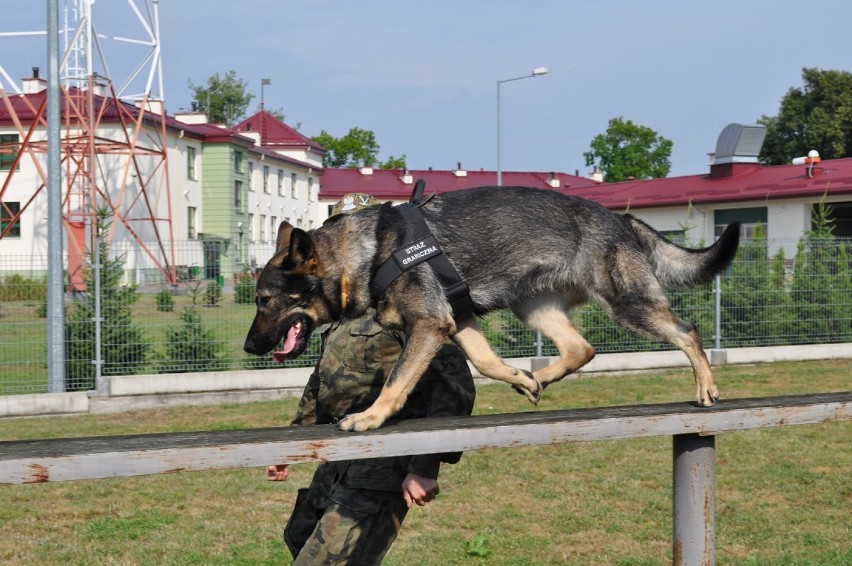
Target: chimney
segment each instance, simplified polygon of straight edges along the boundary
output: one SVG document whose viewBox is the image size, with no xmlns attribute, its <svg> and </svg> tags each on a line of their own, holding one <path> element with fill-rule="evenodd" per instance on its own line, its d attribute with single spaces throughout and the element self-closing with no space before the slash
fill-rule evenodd
<svg viewBox="0 0 852 566">
<path fill-rule="evenodd" d="M 407 167 L 403 169 L 403 174 L 401 178 L 402 182 L 406 184 L 412 184 L 413 182 L 413 177 L 410 173 Z"/>
<path fill-rule="evenodd" d="M 766 127 L 761 125 L 745 125 L 737 123 L 731 123 L 723 129 L 718 138 L 715 151 L 711 157 L 710 178 L 725 178 L 740 175 L 760 168 L 758 157 L 766 135 Z"/>
<path fill-rule="evenodd" d="M 32 77 L 23 79 L 23 94 L 36 94 L 45 91 L 47 87 L 45 79 L 40 78 L 40 71 L 39 67 L 32 67 Z"/>
<path fill-rule="evenodd" d="M 467 175 L 467 171 L 463 169 L 462 170 L 462 166 L 461 162 L 457 162 L 457 166 L 456 170 L 453 171 L 453 174 L 458 177 L 466 177 Z"/>
<path fill-rule="evenodd" d="M 551 171 L 547 180 L 547 184 L 552 188 L 559 188 L 560 186 L 560 180 L 556 177 L 555 172 Z"/>
<path fill-rule="evenodd" d="M 197 111 L 197 104 L 193 102 L 193 108 L 191 112 L 181 111 L 175 114 L 174 118 L 181 123 L 193 125 L 202 124 L 208 124 L 208 118 L 206 113 Z"/>
<path fill-rule="evenodd" d="M 593 172 L 592 172 L 590 177 L 594 182 L 599 183 L 603 183 L 604 177 L 603 172 L 599 170 L 597 166 L 595 166 Z"/>
</svg>

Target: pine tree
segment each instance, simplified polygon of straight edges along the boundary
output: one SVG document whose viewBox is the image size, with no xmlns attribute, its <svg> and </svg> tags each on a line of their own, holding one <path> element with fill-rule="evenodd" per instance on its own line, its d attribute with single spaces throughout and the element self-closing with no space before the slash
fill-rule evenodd
<svg viewBox="0 0 852 566">
<path fill-rule="evenodd" d="M 166 329 L 165 352 L 157 356 L 159 360 L 158 373 L 180 373 L 198 371 L 212 371 L 224 368 L 222 357 L 224 349 L 224 343 L 216 337 L 212 331 L 204 327 L 200 312 L 195 306 L 185 307 L 180 315 L 183 325 Z"/>
<path fill-rule="evenodd" d="M 799 326 L 798 330 L 799 340 L 804 343 L 817 343 L 831 338 L 834 332 L 835 301 L 833 279 L 831 269 L 834 262 L 833 251 L 836 247 L 833 235 L 833 225 L 830 208 L 823 201 L 815 208 L 813 220 L 814 227 L 800 240 L 795 261 L 795 268 L 791 291 L 791 297 Z"/>
<path fill-rule="evenodd" d="M 97 256 L 93 250 L 88 252 L 83 271 L 86 291 L 82 298 L 71 307 L 66 322 L 66 369 L 67 377 L 66 390 L 71 391 L 89 390 L 95 387 L 96 368 L 94 362 L 96 355 L 95 299 L 96 275 L 95 265 L 101 265 L 100 299 L 101 309 L 101 354 L 103 375 L 117 375 L 138 373 L 143 366 L 150 347 L 141 328 L 133 322 L 131 307 L 138 299 L 137 288 L 120 284 L 124 275 L 124 256 L 110 259 L 108 236 L 109 224 L 107 211 L 99 210 L 96 215 L 95 227 L 98 246 Z"/>
</svg>

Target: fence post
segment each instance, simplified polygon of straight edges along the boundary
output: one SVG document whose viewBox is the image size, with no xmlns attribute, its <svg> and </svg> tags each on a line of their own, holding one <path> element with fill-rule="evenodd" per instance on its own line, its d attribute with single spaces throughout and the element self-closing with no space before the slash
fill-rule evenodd
<svg viewBox="0 0 852 566">
<path fill-rule="evenodd" d="M 702 436 L 698 434 L 681 434 L 673 436 L 673 565 L 678 566 L 712 566 L 715 562 L 715 439 L 713 435 Z"/>
<path fill-rule="evenodd" d="M 714 281 L 714 348 L 716 350 L 721 350 L 721 285 L 722 287 L 721 279 L 721 275 L 717 274 Z"/>
</svg>

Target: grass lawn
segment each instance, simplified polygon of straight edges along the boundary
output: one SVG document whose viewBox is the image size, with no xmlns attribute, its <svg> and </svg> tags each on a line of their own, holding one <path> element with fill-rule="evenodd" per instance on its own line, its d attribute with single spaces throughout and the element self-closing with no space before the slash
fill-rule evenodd
<svg viewBox="0 0 852 566">
<path fill-rule="evenodd" d="M 413 509 L 385 563 L 393 566 L 467 564 L 524 565 L 555 564 L 640 566 L 671 563 L 671 438 L 652 438 L 466 452 L 459 464 L 442 469 L 440 497 L 426 507 Z M 299 488 L 307 484 L 314 465 L 296 465 L 287 483 L 265 482 L 262 468 L 21 486 L 0 486 L 0 564 L 132 564 L 211 565 L 290 564 L 279 536 Z M 852 422 L 756 430 L 720 435 L 717 439 L 717 565 L 852 565 Z M 275 426 L 285 424 L 296 407 L 295 398 L 278 402 L 142 411 L 119 414 L 0 420 L 1 440 Z M 692 378 L 687 369 L 616 376 L 583 377 L 551 386 L 537 410 L 503 384 L 478 386 L 476 413 L 511 412 L 688 400 L 693 392 Z M 716 372 L 723 395 L 728 398 L 852 390 L 852 360 L 830 361 L 720 367 Z"/>
</svg>

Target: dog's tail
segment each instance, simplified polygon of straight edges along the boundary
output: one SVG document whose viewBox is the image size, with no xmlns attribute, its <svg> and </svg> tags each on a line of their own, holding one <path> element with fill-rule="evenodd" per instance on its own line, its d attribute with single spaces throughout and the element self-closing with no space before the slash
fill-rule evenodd
<svg viewBox="0 0 852 566">
<path fill-rule="evenodd" d="M 693 286 L 708 282 L 728 267 L 736 255 L 740 236 L 740 222 L 733 222 L 728 225 L 723 233 L 713 245 L 702 249 L 691 249 L 679 246 L 668 240 L 661 234 L 642 221 L 628 215 L 631 226 L 648 251 L 648 258 L 653 266 L 656 277 L 664 287 L 669 289 Z"/>
</svg>

